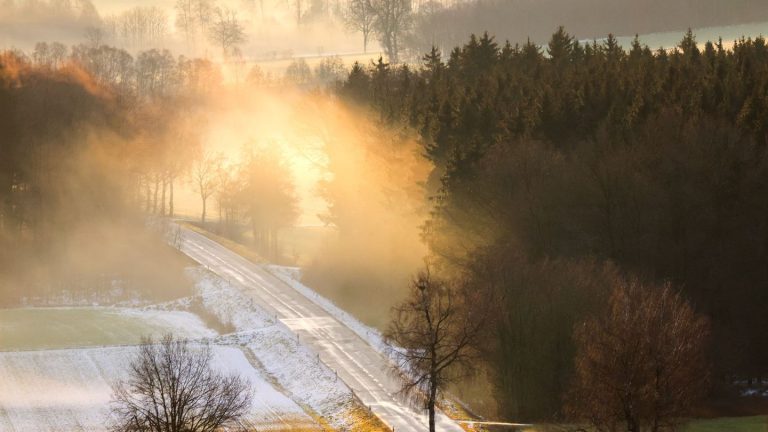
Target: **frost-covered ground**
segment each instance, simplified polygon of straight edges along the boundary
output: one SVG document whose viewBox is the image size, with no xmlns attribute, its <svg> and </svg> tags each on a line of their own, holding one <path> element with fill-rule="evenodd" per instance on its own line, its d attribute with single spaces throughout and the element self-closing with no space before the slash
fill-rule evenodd
<svg viewBox="0 0 768 432">
<path fill-rule="evenodd" d="M 129 360 L 135 353 L 135 347 L 107 347 L 97 348 L 10 352 L 0 353 L 0 427 L 1 431 L 16 432 L 39 431 L 106 431 L 109 416 L 108 411 L 112 383 L 124 375 Z M 249 380 L 254 390 L 255 397 L 250 417 L 259 430 L 283 429 L 289 425 L 310 426 L 315 423 L 298 405 L 278 391 L 251 366 L 243 350 L 235 346 L 213 346 L 214 367 L 223 371 L 237 373 Z"/>
<path fill-rule="evenodd" d="M 111 385 L 123 375 L 142 335 L 158 336 L 170 332 L 213 346 L 216 368 L 237 372 L 250 380 L 255 391 L 255 402 L 251 416 L 259 430 L 273 430 L 297 427 L 303 430 L 318 429 L 321 424 L 340 430 L 352 430 L 355 419 L 352 413 L 361 406 L 350 389 L 309 349 L 302 344 L 288 326 L 257 305 L 240 289 L 202 268 L 189 268 L 189 276 L 196 281 L 197 296 L 140 308 L 118 307 L 57 307 L 6 309 L 0 312 L 0 431 L 103 431 L 107 426 Z M 206 325 L 212 319 L 233 332 L 221 336 Z M 195 305 L 203 306 L 206 320 L 190 312 L 195 310 Z"/>
<path fill-rule="evenodd" d="M 201 268 L 189 268 L 189 275 L 197 281 L 196 287 L 205 307 L 222 321 L 232 325 L 237 332 L 217 338 L 217 343 L 238 345 L 243 347 L 255 365 L 293 400 L 338 430 L 350 430 L 353 426 L 353 420 L 349 414 L 358 406 L 352 391 L 310 350 L 301 344 L 294 333 L 282 322 L 257 305 L 239 288 L 232 286 L 228 282 Z"/>
<path fill-rule="evenodd" d="M 347 370 L 338 363 L 339 375 L 298 334 L 313 335 L 315 328 L 328 329 L 343 324 L 378 351 L 385 352 L 385 347 L 380 332 L 364 325 L 328 300 L 298 282 L 297 269 L 269 265 L 269 271 L 329 314 L 324 317 L 318 316 L 297 319 L 277 318 L 270 306 L 255 303 L 252 293 L 238 282 L 234 284 L 201 267 L 188 268 L 188 276 L 195 281 L 197 295 L 167 303 L 142 307 L 48 308 L 27 308 L 0 311 L 0 352 L 0 359 L 0 431 L 48 430 L 53 431 L 102 431 L 106 426 L 111 386 L 123 373 L 141 335 L 148 334 L 158 335 L 171 331 L 201 343 L 213 344 L 216 368 L 235 371 L 247 377 L 255 387 L 256 401 L 251 414 L 259 430 L 332 428 L 338 430 L 353 430 L 362 421 L 370 421 L 363 404 L 339 376 Z"/>
</svg>

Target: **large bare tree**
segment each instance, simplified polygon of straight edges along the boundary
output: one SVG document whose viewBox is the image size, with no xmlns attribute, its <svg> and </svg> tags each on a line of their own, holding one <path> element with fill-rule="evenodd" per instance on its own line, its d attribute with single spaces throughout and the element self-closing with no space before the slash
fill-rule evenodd
<svg viewBox="0 0 768 432">
<path fill-rule="evenodd" d="M 208 33 L 210 39 L 212 43 L 218 45 L 222 50 L 222 55 L 225 59 L 236 52 L 236 48 L 241 44 L 247 40 L 244 28 L 237 17 L 236 11 L 225 8 L 216 8 L 213 17 Z"/>
<path fill-rule="evenodd" d="M 206 220 L 208 198 L 214 194 L 219 186 L 220 176 L 220 172 L 222 168 L 223 156 L 205 152 L 193 162 L 192 169 L 192 179 L 202 202 L 201 222 L 204 224 Z"/>
<path fill-rule="evenodd" d="M 359 31 L 363 36 L 364 53 L 367 49 L 369 38 L 373 30 L 376 16 L 371 5 L 370 0 L 349 0 L 348 6 L 343 16 L 345 24 L 351 31 Z"/>
<path fill-rule="evenodd" d="M 401 40 L 404 34 L 407 32 L 412 20 L 412 9 L 411 0 L 368 0 L 368 3 L 375 17 L 373 25 L 376 33 L 391 63 L 399 63 L 399 54 L 401 50 Z"/>
<path fill-rule="evenodd" d="M 211 366 L 212 353 L 209 346 L 191 346 L 186 340 L 174 338 L 170 333 L 156 343 L 148 338 L 142 342 L 137 355 L 130 364 L 128 378 L 115 384 L 113 391 L 112 411 L 114 422 L 111 430 L 118 432 L 212 432 L 231 427 L 244 427 L 243 418 L 251 406 L 252 393 L 247 381 L 236 375 L 225 376 L 215 371 Z"/>
<path fill-rule="evenodd" d="M 567 397 L 567 411 L 576 420 L 588 421 L 599 431 L 625 430 L 629 432 L 673 430 L 677 422 L 689 415 L 691 409 L 705 394 L 709 376 L 706 355 L 706 345 L 709 333 L 708 319 L 697 314 L 681 295 L 668 284 L 660 287 L 643 285 L 635 280 L 628 282 L 618 281 L 605 312 L 576 327 L 575 338 L 577 347 L 575 376 L 572 387 Z"/>
<path fill-rule="evenodd" d="M 425 404 L 429 414 L 429 432 L 435 432 L 435 422 L 436 406 L 439 394 L 447 385 L 464 376 L 471 370 L 470 366 L 475 356 L 474 344 L 484 323 L 481 317 L 471 315 L 452 284 L 431 275 L 428 269 L 417 275 L 411 284 L 409 297 L 401 304 L 393 309 L 394 317 L 385 335 L 391 354 L 396 360 L 395 370 L 403 379 L 402 392 Z"/>
</svg>

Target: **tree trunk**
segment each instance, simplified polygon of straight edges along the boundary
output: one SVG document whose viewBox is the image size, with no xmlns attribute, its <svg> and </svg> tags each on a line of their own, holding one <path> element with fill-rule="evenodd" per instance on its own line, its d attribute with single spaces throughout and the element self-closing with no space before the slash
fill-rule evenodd
<svg viewBox="0 0 768 432">
<path fill-rule="evenodd" d="M 272 253 L 273 260 L 276 264 L 278 260 L 279 251 L 278 250 L 278 233 L 277 229 L 273 229 L 271 234 L 272 250 L 271 254 Z"/>
<path fill-rule="evenodd" d="M 429 432 L 435 432 L 435 407 L 436 403 L 437 385 L 432 378 L 430 385 L 430 391 L 428 403 L 429 423 Z"/>
<path fill-rule="evenodd" d="M 167 177 L 164 176 L 162 182 L 162 189 L 161 198 L 160 213 L 163 217 L 165 215 L 166 203 L 166 197 L 167 181 Z"/>
<path fill-rule="evenodd" d="M 169 216 L 172 217 L 174 216 L 174 179 L 175 178 L 171 177 L 169 183 Z"/>
<path fill-rule="evenodd" d="M 155 181 L 153 198 L 152 207 L 152 213 L 156 213 L 157 209 L 157 205 L 159 186 L 159 176 L 155 175 Z"/>
<path fill-rule="evenodd" d="M 146 185 L 145 183 L 146 193 L 146 199 L 145 212 L 148 213 L 150 212 L 151 202 L 151 185 L 148 178 L 147 180 L 146 178 Z"/>
<path fill-rule="evenodd" d="M 218 223 L 219 231 L 222 232 L 223 232 L 223 223 L 222 210 L 222 206 L 220 201 L 218 201 Z"/>
<path fill-rule="evenodd" d="M 205 223 L 206 215 L 206 206 L 207 198 L 203 196 L 202 199 L 202 209 L 201 222 L 204 226 Z"/>
</svg>

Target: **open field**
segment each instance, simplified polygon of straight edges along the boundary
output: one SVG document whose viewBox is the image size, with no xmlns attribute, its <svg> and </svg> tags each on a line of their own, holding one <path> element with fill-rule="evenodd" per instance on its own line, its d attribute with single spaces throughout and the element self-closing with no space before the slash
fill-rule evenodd
<svg viewBox="0 0 768 432">
<path fill-rule="evenodd" d="M 347 386 L 309 350 L 299 342 L 286 326 L 276 321 L 272 315 L 256 307 L 235 288 L 214 284 L 204 277 L 198 284 L 198 292 L 207 310 L 234 325 L 238 333 L 221 336 L 209 327 L 196 315 L 187 311 L 191 300 L 187 298 L 155 306 L 140 308 L 116 307 L 64 307 L 0 309 L 0 431 L 105 431 L 108 424 L 111 387 L 123 375 L 142 335 L 159 335 L 169 332 L 195 340 L 213 343 L 214 368 L 238 373 L 248 379 L 254 392 L 254 402 L 249 418 L 258 430 L 314 431 L 322 429 L 345 430 L 378 420 L 365 410 L 364 415 L 354 417 L 355 410 L 363 410 Z M 190 273 L 191 280 L 198 280 L 205 272 L 200 268 Z"/>
<path fill-rule="evenodd" d="M 107 347 L 97 348 L 12 352 L 0 353 L 0 380 L 3 384 L 3 390 L 0 394 L 0 430 L 9 432 L 44 431 L 106 431 L 109 418 L 108 411 L 112 384 L 123 375 L 136 347 Z M 254 390 L 255 397 L 250 418 L 260 430 L 282 430 L 290 425 L 309 427 L 315 423 L 295 403 L 277 391 L 251 367 L 243 352 L 239 348 L 215 346 L 214 351 L 214 367 L 220 370 L 237 373 L 249 380 Z"/>
<path fill-rule="evenodd" d="M 188 312 L 145 309 L 89 307 L 25 308 L 0 310 L 0 352 L 0 384 L 0 431 L 101 431 L 107 428 L 111 385 L 123 376 L 136 349 L 134 345 L 145 335 L 157 336 L 169 332 L 189 338 L 214 338 L 219 335 L 208 327 L 195 315 Z M 215 345 L 213 366 L 220 370 L 239 374 L 250 381 L 255 394 L 250 419 L 260 430 L 317 430 L 316 422 L 296 403 L 277 389 L 249 361 L 250 354 L 239 347 Z"/>
<path fill-rule="evenodd" d="M 137 344 L 143 336 L 157 336 L 172 331 L 181 336 L 193 338 L 216 336 L 215 332 L 207 327 L 196 315 L 187 312 L 140 310 L 125 308 L 79 307 L 73 308 L 64 307 L 60 308 L 26 308 L 0 309 L 0 351 L 52 349 L 91 346 Z"/>
</svg>

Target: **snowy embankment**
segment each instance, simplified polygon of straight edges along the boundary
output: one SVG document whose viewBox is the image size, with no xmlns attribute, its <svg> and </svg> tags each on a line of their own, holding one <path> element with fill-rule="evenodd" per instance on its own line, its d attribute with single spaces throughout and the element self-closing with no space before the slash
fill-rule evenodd
<svg viewBox="0 0 768 432">
<path fill-rule="evenodd" d="M 196 286 L 203 305 L 221 321 L 234 327 L 235 333 L 217 338 L 216 343 L 242 346 L 254 367 L 258 368 L 271 382 L 295 402 L 317 417 L 319 421 L 339 430 L 351 430 L 355 421 L 350 414 L 358 407 L 354 394 L 327 366 L 320 362 L 316 354 L 301 344 L 294 333 L 284 324 L 257 305 L 240 289 L 201 267 L 188 269 L 188 274 L 197 281 Z"/>
</svg>

